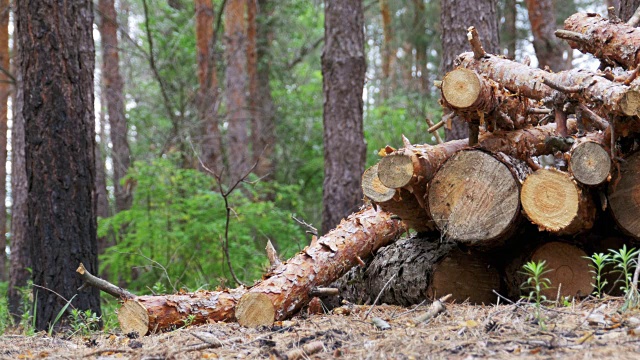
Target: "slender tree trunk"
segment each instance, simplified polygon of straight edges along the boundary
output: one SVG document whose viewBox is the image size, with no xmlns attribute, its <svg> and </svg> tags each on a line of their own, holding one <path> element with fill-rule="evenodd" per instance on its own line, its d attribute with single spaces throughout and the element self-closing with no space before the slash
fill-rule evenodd
<svg viewBox="0 0 640 360">
<path fill-rule="evenodd" d="M 232 183 L 240 179 L 248 169 L 248 164 L 251 158 L 249 154 L 247 124 L 249 117 L 247 106 L 247 63 L 246 54 L 247 38 L 245 22 L 245 17 L 247 6 L 247 0 L 229 0 L 225 9 L 225 37 L 226 41 L 225 54 L 227 63 L 226 72 L 226 87 L 225 91 L 227 106 L 228 129 L 229 171 Z"/>
<path fill-rule="evenodd" d="M 120 72 L 119 66 L 118 43 L 117 32 L 118 28 L 114 0 L 98 0 L 98 6 L 101 17 L 99 27 L 101 38 L 103 61 L 102 75 L 104 80 L 106 95 L 106 104 L 109 118 L 112 147 L 112 154 L 116 212 L 130 208 L 132 200 L 131 192 L 121 184 L 122 180 L 126 175 L 130 164 L 130 151 L 127 136 L 127 128 L 123 95 L 124 84 Z"/>
<path fill-rule="evenodd" d="M 23 113 L 25 124 L 25 141 L 28 196 L 28 241 L 30 245 L 34 286 L 34 300 L 37 304 L 35 325 L 38 330 L 48 329 L 64 305 L 73 298 L 72 305 L 79 310 L 90 309 L 100 316 L 99 293 L 97 289 L 77 290 L 83 283 L 74 272 L 78 263 L 83 263 L 90 272 L 97 273 L 97 254 L 95 200 L 95 169 L 94 148 L 95 142 L 93 80 L 94 63 L 93 20 L 93 5 L 92 1 L 50 2 L 22 0 L 17 3 L 17 37 L 22 53 L 21 70 L 24 76 Z"/>
<path fill-rule="evenodd" d="M 216 174 L 220 174 L 223 168 L 222 136 L 220 132 L 218 117 L 218 82 L 213 49 L 212 50 L 214 32 L 213 34 L 214 12 L 211 0 L 195 0 L 196 22 L 196 32 L 199 86 L 198 97 L 198 111 L 204 134 L 202 145 L 202 162 Z"/>
<path fill-rule="evenodd" d="M 503 44 L 507 51 L 507 58 L 511 59 L 515 59 L 515 53 L 517 41 L 517 29 L 516 25 L 517 11 L 517 5 L 516 0 L 506 0 L 504 7 L 504 16 L 505 20 L 503 26 L 501 34 Z"/>
<path fill-rule="evenodd" d="M 413 0 L 414 6 L 414 31 L 416 32 L 415 37 L 416 61 L 419 73 L 420 85 L 420 92 L 423 96 L 428 97 L 430 92 L 429 78 L 427 64 L 428 66 L 427 48 L 428 46 L 426 36 L 426 30 L 425 6 L 423 0 Z"/>
<path fill-rule="evenodd" d="M 27 208 L 27 192 L 28 194 L 25 155 L 25 127 L 23 114 L 24 94 L 23 74 L 20 65 L 20 56 L 19 42 L 14 40 L 13 47 L 15 55 L 13 61 L 13 73 L 16 80 L 14 96 L 11 143 L 11 191 L 12 195 L 11 224 L 11 242 L 10 246 L 11 252 L 8 296 L 9 300 L 9 311 L 18 322 L 23 312 L 20 289 L 26 285 L 30 275 L 27 269 L 31 267 L 31 259 L 29 255 L 29 246 L 27 238 L 28 213 Z"/>
<path fill-rule="evenodd" d="M 442 75 L 454 69 L 454 59 L 461 53 L 470 50 L 467 38 L 467 29 L 471 26 L 476 27 L 486 51 L 494 54 L 499 52 L 499 39 L 498 22 L 496 6 L 497 0 L 480 0 L 476 1 L 458 0 L 441 0 L 442 54 Z M 468 137 L 468 127 L 464 120 L 456 117 L 452 120 L 452 129 L 445 129 L 446 140 L 460 139 Z"/>
<path fill-rule="evenodd" d="M 566 70 L 570 68 L 571 64 L 563 58 L 564 51 L 570 51 L 565 43 L 560 41 L 554 36 L 554 31 L 557 29 L 555 11 L 553 7 L 553 0 L 526 0 L 527 9 L 534 39 L 533 44 L 539 64 L 539 68 L 543 69 L 548 66 L 551 70 L 556 71 Z"/>
<path fill-rule="evenodd" d="M 104 82 L 104 75 L 101 80 L 103 81 L 100 87 L 101 91 L 100 96 L 101 101 L 100 114 L 98 119 L 99 123 L 99 130 L 98 137 L 101 141 L 96 143 L 95 150 L 96 172 L 95 182 L 96 190 L 96 215 L 100 218 L 106 218 L 110 216 L 109 200 L 108 196 L 106 180 L 107 179 L 105 161 L 103 154 L 103 147 L 106 141 L 106 130 L 104 125 L 106 121 L 106 98 Z M 114 244 L 112 235 L 98 238 L 98 254 L 103 254 L 106 248 Z"/>
<path fill-rule="evenodd" d="M 6 235 L 6 207 L 5 203 L 6 193 L 6 174 L 7 152 L 7 126 L 8 100 L 10 92 L 10 88 L 9 77 L 2 73 L 0 76 L 0 281 L 5 281 L 8 279 L 6 249 L 7 242 Z M 10 69 L 9 34 L 8 30 L 10 9 L 9 0 L 0 0 L 0 65 L 4 70 L 9 71 Z"/>
<path fill-rule="evenodd" d="M 625 22 L 629 20 L 634 13 L 639 6 L 640 8 L 640 0 L 619 0 L 619 14 L 618 16 Z"/>
<path fill-rule="evenodd" d="M 392 20 L 388 0 L 379 0 L 380 9 L 382 21 L 384 38 L 381 54 L 382 60 L 382 71 L 383 81 L 380 94 L 382 101 L 386 100 L 389 96 L 389 93 L 392 86 L 391 81 L 391 73 L 395 57 L 392 48 L 393 37 Z"/>
<path fill-rule="evenodd" d="M 363 101 L 362 96 L 366 66 L 364 50 L 364 22 L 362 1 L 325 0 L 325 42 L 322 57 L 323 89 L 324 97 L 323 122 L 324 126 L 324 159 L 323 209 L 322 232 L 326 233 L 338 224 L 340 220 L 356 210 L 361 203 L 362 196 L 361 183 L 361 176 L 364 170 L 366 151 L 363 130 Z"/>
</svg>

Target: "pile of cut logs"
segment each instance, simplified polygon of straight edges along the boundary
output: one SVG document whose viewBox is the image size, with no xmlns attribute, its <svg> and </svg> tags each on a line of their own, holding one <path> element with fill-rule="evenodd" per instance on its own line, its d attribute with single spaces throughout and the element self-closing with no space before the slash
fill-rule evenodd
<svg viewBox="0 0 640 360">
<path fill-rule="evenodd" d="M 365 303 L 380 295 L 379 303 L 411 304 L 452 293 L 452 301 L 494 302 L 499 294 L 516 299 L 522 293 L 521 265 L 528 260 L 545 260 L 553 287 L 544 294 L 552 300 L 559 296 L 586 296 L 593 290 L 587 254 L 616 249 L 640 237 L 640 153 L 636 152 L 640 120 L 640 29 L 599 15 L 582 13 L 571 16 L 557 35 L 578 50 L 591 53 L 601 60 L 603 67 L 596 72 L 578 69 L 554 73 L 486 53 L 474 28 L 468 29 L 472 52 L 461 54 L 456 61 L 458 66 L 439 82 L 443 106 L 452 112 L 443 118 L 442 125 L 457 117 L 469 122 L 470 138 L 434 145 L 414 145 L 404 138 L 404 149 L 384 148 L 380 162 L 364 172 L 361 187 L 372 204 L 343 220 L 339 227 L 320 237 L 313 237 L 311 244 L 288 261 L 280 261 L 274 251 L 268 251 L 271 267 L 266 275 L 252 287 L 157 296 L 136 296 L 92 276 L 82 267 L 77 270 L 85 281 L 125 301 L 118 314 L 122 331 L 144 334 L 213 321 L 236 321 L 245 326 L 269 325 L 292 316 L 325 291 L 318 288 L 334 283 L 343 298 Z M 393 243 L 407 229 L 414 229 L 420 235 Z M 618 287 L 613 278 L 607 291 Z"/>
</svg>

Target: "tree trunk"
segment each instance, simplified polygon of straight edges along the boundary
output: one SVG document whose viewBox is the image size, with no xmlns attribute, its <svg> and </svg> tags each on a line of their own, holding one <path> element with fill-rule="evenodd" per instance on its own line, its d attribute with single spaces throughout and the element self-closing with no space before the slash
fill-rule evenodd
<svg viewBox="0 0 640 360">
<path fill-rule="evenodd" d="M 588 190 L 582 189 L 567 173 L 551 169 L 539 169 L 525 179 L 522 185 L 521 196 L 522 207 L 526 216 L 543 231 L 548 231 L 558 235 L 573 235 L 591 229 L 595 221 L 596 209 L 594 203 Z"/>
<path fill-rule="evenodd" d="M 577 138 L 570 151 L 569 166 L 569 170 L 575 180 L 585 185 L 592 186 L 600 185 L 609 179 L 612 163 L 609 150 L 604 132 L 596 132 L 583 137 Z"/>
<path fill-rule="evenodd" d="M 105 127 L 104 125 L 106 121 L 105 117 L 105 103 L 104 84 L 101 85 L 101 106 L 99 120 L 100 123 L 98 127 L 99 129 L 98 137 L 100 142 L 96 142 L 95 149 L 96 173 L 95 179 L 96 193 L 96 216 L 99 218 L 106 218 L 110 216 L 109 200 L 108 196 L 106 180 L 106 168 L 102 150 L 106 145 Z M 113 245 L 115 239 L 109 235 L 98 238 L 98 254 L 103 254 L 106 248 Z M 102 79 L 104 82 L 104 77 Z"/>
<path fill-rule="evenodd" d="M 585 13 L 576 13 L 565 20 L 564 25 L 564 29 L 572 33 L 558 32 L 557 36 L 561 38 L 567 39 L 571 48 L 576 49 L 584 53 L 588 53 L 592 54 L 608 65 L 613 66 L 622 66 L 623 68 L 633 70 L 640 64 L 640 29 L 631 26 L 625 23 L 620 23 L 612 22 L 605 18 L 597 14 Z"/>
<path fill-rule="evenodd" d="M 81 310 L 90 309 L 100 317 L 99 294 L 97 288 L 78 293 L 81 282 L 74 272 L 76 265 L 81 262 L 93 273 L 97 273 L 97 252 L 94 183 L 95 168 L 94 149 L 95 138 L 93 100 L 94 45 L 92 36 L 93 26 L 93 4 L 89 0 L 64 3 L 46 3 L 24 0 L 17 3 L 17 37 L 22 55 L 21 70 L 24 76 L 23 113 L 25 122 L 26 164 L 28 191 L 28 241 L 30 245 L 34 285 L 46 288 L 33 287 L 37 330 L 44 330 L 54 323 L 56 315 L 67 302 L 60 297 L 73 300 L 74 307 Z"/>
<path fill-rule="evenodd" d="M 556 28 L 556 20 L 555 11 L 553 8 L 553 0 L 526 0 L 526 4 L 534 40 L 533 44 L 540 69 L 544 69 L 548 67 L 555 72 L 569 69 L 571 65 L 563 56 L 565 48 L 568 52 L 566 45 L 558 41 L 554 35 Z"/>
<path fill-rule="evenodd" d="M 634 13 L 640 6 L 640 0 L 620 0 L 619 3 L 620 5 L 619 9 L 619 13 L 618 15 L 621 20 L 626 22 L 627 21 L 632 17 Z"/>
<path fill-rule="evenodd" d="M 520 183 L 531 170 L 521 162 L 502 154 L 493 155 L 479 150 L 464 150 L 455 154 L 442 165 L 430 183 L 428 194 L 428 209 L 438 228 L 445 237 L 462 244 L 487 248 L 499 244 L 514 231 L 518 223 L 520 212 Z"/>
<path fill-rule="evenodd" d="M 430 88 L 428 64 L 428 56 L 427 52 L 428 47 L 427 32 L 426 24 L 427 24 L 425 4 L 423 0 L 413 0 L 414 18 L 415 43 L 417 71 L 418 76 L 420 80 L 420 92 L 423 97 L 430 98 Z"/>
<path fill-rule="evenodd" d="M 250 289 L 238 302 L 235 314 L 239 323 L 244 326 L 270 325 L 275 321 L 283 320 L 294 314 L 311 300 L 310 291 L 315 287 L 328 285 L 343 275 L 354 266 L 358 265 L 364 258 L 370 256 L 381 247 L 390 243 L 404 232 L 399 221 L 390 219 L 391 215 L 384 212 L 377 212 L 370 207 L 350 216 L 341 222 L 339 226 L 313 242 L 295 257 L 272 270 L 265 279 Z"/>
<path fill-rule="evenodd" d="M 364 28 L 362 1 L 353 1 L 325 0 L 325 40 L 322 58 L 324 105 L 323 109 L 324 141 L 324 168 L 322 232 L 325 233 L 338 224 L 340 220 L 356 210 L 361 204 L 362 195 L 360 181 L 364 169 L 366 153 L 363 130 L 363 102 L 362 95 L 365 77 Z"/>
<path fill-rule="evenodd" d="M 393 65 L 395 61 L 395 54 L 392 48 L 393 37 L 392 18 L 388 0 L 379 0 L 383 31 L 383 42 L 381 50 L 382 66 L 382 83 L 380 91 L 380 97 L 383 102 L 388 99 L 390 91 L 392 88 L 392 77 L 391 73 Z"/>
<path fill-rule="evenodd" d="M 6 174 L 7 152 L 7 126 L 8 100 L 10 92 L 10 78 L 1 72 L 0 77 L 0 281 L 7 281 L 9 277 L 7 265 L 6 248 L 7 243 L 6 232 L 7 214 L 5 202 L 6 194 Z M 5 71 L 10 71 L 9 32 L 9 15 L 10 11 L 9 0 L 0 0 L 0 65 Z"/>
<path fill-rule="evenodd" d="M 470 49 L 466 35 L 468 27 L 473 26 L 477 29 L 484 42 L 485 48 L 489 53 L 498 53 L 500 49 L 496 0 L 467 1 L 463 0 L 441 0 L 442 54 L 442 65 L 441 74 L 445 74 L 454 68 L 454 61 L 457 55 Z M 453 118 L 451 129 L 445 129 L 446 141 L 468 137 L 468 126 L 461 118 Z"/>
<path fill-rule="evenodd" d="M 621 230 L 637 239 L 640 239 L 640 152 L 636 152 L 619 164 L 619 170 L 614 172 L 613 180 L 609 183 L 608 198 L 609 204 L 614 218 Z"/>
<path fill-rule="evenodd" d="M 239 181 L 248 169 L 248 162 L 252 159 L 249 155 L 247 124 L 249 117 L 246 92 L 248 88 L 246 51 L 247 41 L 245 18 L 247 7 L 247 0 L 228 0 L 225 9 L 225 37 L 226 41 L 225 56 L 227 64 L 226 71 L 226 85 L 225 94 L 227 105 L 228 133 L 228 147 L 229 151 L 228 158 L 229 162 L 228 166 L 232 184 Z"/>
<path fill-rule="evenodd" d="M 508 59 L 514 60 L 515 56 L 517 40 L 517 28 L 516 24 L 517 12 L 517 4 L 516 0 L 506 0 L 504 6 L 504 21 L 501 33 L 501 40 L 503 43 L 503 45 L 506 49 L 506 55 Z"/>
<path fill-rule="evenodd" d="M 24 89 L 23 74 L 20 64 L 21 52 L 16 33 L 13 44 L 14 54 L 12 72 L 16 80 L 14 96 L 11 141 L 11 192 L 12 196 L 10 249 L 11 251 L 8 296 L 9 310 L 15 321 L 19 323 L 23 310 L 20 289 L 26 286 L 31 273 L 27 270 L 32 267 L 29 252 L 29 245 L 27 237 L 28 217 L 27 199 L 28 193 L 26 169 L 25 144 L 25 128 L 23 112 L 24 96 Z M 14 16 L 18 16 L 14 11 Z"/>
<path fill-rule="evenodd" d="M 198 115 L 203 130 L 202 153 L 202 162 L 217 175 L 221 174 L 223 168 L 222 136 L 220 131 L 218 117 L 218 81 L 215 62 L 214 51 L 210 48 L 213 44 L 214 30 L 214 12 L 211 0 L 195 0 L 196 32 L 199 88 L 198 93 Z"/>
</svg>

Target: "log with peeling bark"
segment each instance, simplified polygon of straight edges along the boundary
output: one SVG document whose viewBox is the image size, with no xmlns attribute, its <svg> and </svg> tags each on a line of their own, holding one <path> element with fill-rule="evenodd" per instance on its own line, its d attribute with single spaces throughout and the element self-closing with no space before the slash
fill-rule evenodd
<svg viewBox="0 0 640 360">
<path fill-rule="evenodd" d="M 383 210 L 398 216 L 408 228 L 416 230 L 418 232 L 427 232 L 435 229 L 435 225 L 429 217 L 427 212 L 421 203 L 417 196 L 404 188 L 394 189 L 384 186 L 380 181 L 378 175 L 378 163 L 364 171 L 362 178 L 362 187 L 364 195 Z"/>
<path fill-rule="evenodd" d="M 501 84 L 510 91 L 537 100 L 559 98 L 559 93 L 563 93 L 568 97 L 586 103 L 592 103 L 604 108 L 607 113 L 625 116 L 640 116 L 640 90 L 617 82 L 611 81 L 592 72 L 582 69 L 574 69 L 555 73 L 551 73 L 493 55 L 488 54 L 481 59 L 475 59 L 472 52 L 460 54 L 456 60 L 456 64 L 475 71 Z"/>
<path fill-rule="evenodd" d="M 594 132 L 582 137 L 578 137 L 570 150 L 569 171 L 576 180 L 584 185 L 593 186 L 599 185 L 609 180 L 612 163 L 607 139 L 604 132 Z"/>
<path fill-rule="evenodd" d="M 340 223 L 337 228 L 324 235 L 293 258 L 277 267 L 260 282 L 251 288 L 240 299 L 235 310 L 235 317 L 241 325 L 251 327 L 263 325 L 270 325 L 275 321 L 284 319 L 294 314 L 311 300 L 310 291 L 315 287 L 328 285 L 366 258 L 383 246 L 389 244 L 404 232 L 401 222 L 391 218 L 391 214 L 383 211 L 377 211 L 370 207 L 357 213 L 351 215 Z"/>
<path fill-rule="evenodd" d="M 505 277 L 508 296 L 515 299 L 521 296 L 528 296 L 531 290 L 526 287 L 527 276 L 523 271 L 522 266 L 529 261 L 540 262 L 545 260 L 545 269 L 549 271 L 542 276 L 550 280 L 550 288 L 544 289 L 542 293 L 548 300 L 555 301 L 558 296 L 583 297 L 590 295 L 594 289 L 592 276 L 589 265 L 591 261 L 586 258 L 587 254 L 576 245 L 554 241 L 539 245 L 532 250 L 522 250 L 505 269 Z"/>
<path fill-rule="evenodd" d="M 556 31 L 556 36 L 566 40 L 573 49 L 592 54 L 607 64 L 613 66 L 621 66 L 627 69 L 633 69 L 640 65 L 640 29 L 622 22 L 613 22 L 595 13 L 577 13 L 564 20 L 564 31 Z"/>
<path fill-rule="evenodd" d="M 520 183 L 531 170 L 525 163 L 501 153 L 494 154 L 479 150 L 461 150 L 442 165 L 431 182 L 428 193 L 428 209 L 438 228 L 445 237 L 453 241 L 466 245 L 484 247 L 494 247 L 501 244 L 517 228 L 520 212 Z"/>
<path fill-rule="evenodd" d="M 613 216 L 620 229 L 637 239 L 640 239 L 640 152 L 635 152 L 618 164 L 618 168 L 613 171 L 613 177 L 609 184 L 608 197 L 609 205 Z"/>
<path fill-rule="evenodd" d="M 590 229 L 594 224 L 596 209 L 590 193 L 578 185 L 567 173 L 553 169 L 539 169 L 532 174 L 528 175 L 522 186 L 520 197 L 524 212 L 528 219 L 538 226 L 541 231 L 548 231 L 558 235 L 573 235 Z"/>
</svg>

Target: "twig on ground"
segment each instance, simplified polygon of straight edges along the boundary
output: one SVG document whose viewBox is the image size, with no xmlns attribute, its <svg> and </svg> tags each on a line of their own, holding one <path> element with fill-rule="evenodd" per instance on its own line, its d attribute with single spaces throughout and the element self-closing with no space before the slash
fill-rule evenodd
<svg viewBox="0 0 640 360">
<path fill-rule="evenodd" d="M 452 297 L 452 294 L 448 294 L 443 297 L 434 301 L 426 313 L 414 319 L 414 323 L 418 324 L 429 320 L 433 318 L 442 312 L 446 311 L 446 308 L 444 304 L 445 301 Z"/>
<path fill-rule="evenodd" d="M 378 294 L 368 311 L 366 312 L 364 317 L 363 320 L 366 320 L 369 315 L 373 309 L 383 292 L 394 278 L 396 277 L 397 273 L 394 273 L 392 276 L 385 284 Z"/>
</svg>

